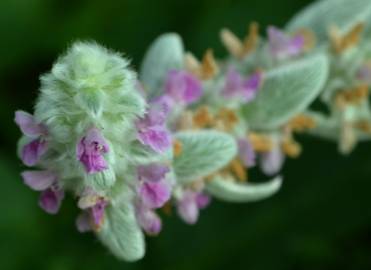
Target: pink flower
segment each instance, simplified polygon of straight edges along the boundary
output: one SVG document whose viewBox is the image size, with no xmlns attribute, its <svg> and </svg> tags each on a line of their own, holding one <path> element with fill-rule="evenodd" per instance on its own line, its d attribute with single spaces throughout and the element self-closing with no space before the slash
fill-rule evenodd
<svg viewBox="0 0 371 270">
<path fill-rule="evenodd" d="M 177 210 L 178 214 L 186 223 L 190 224 L 194 224 L 197 222 L 199 215 L 199 210 L 204 208 L 207 207 L 210 202 L 210 197 L 206 194 L 189 190 L 185 190 L 180 199 L 178 200 L 177 205 Z"/>
<path fill-rule="evenodd" d="M 20 128 L 24 135 L 31 139 L 31 141 L 25 145 L 23 147 L 21 151 L 21 158 L 24 164 L 28 166 L 33 166 L 37 164 L 42 156 L 44 155 L 47 150 L 47 143 L 45 139 L 47 132 L 46 128 L 43 124 L 37 123 L 33 116 L 23 111 L 16 111 L 15 116 L 15 121 Z"/>
<path fill-rule="evenodd" d="M 172 142 L 170 133 L 166 126 L 166 118 L 169 111 L 168 105 L 161 103 L 152 103 L 150 108 L 144 117 L 137 121 L 136 125 L 138 132 L 137 138 L 141 143 L 150 147 L 156 152 L 161 153 L 165 151 L 171 147 Z"/>
<path fill-rule="evenodd" d="M 151 164 L 149 165 L 141 166 L 137 168 L 138 174 L 138 178 L 140 182 L 140 185 L 138 190 L 138 194 L 141 201 L 145 206 L 151 209 L 160 208 L 170 199 L 171 195 L 171 187 L 170 183 L 166 180 L 165 176 L 169 171 L 169 167 L 159 164 Z"/>
<path fill-rule="evenodd" d="M 272 150 L 268 152 L 261 155 L 260 165 L 262 170 L 266 175 L 270 176 L 275 174 L 279 172 L 281 169 L 283 165 L 285 160 L 285 156 L 283 152 L 281 151 L 280 147 L 281 146 L 277 143 Z"/>
<path fill-rule="evenodd" d="M 261 87 L 262 83 L 262 72 L 257 72 L 251 75 L 249 78 L 245 79 L 232 67 L 230 67 L 227 73 L 226 78 L 225 84 L 224 88 L 222 92 L 223 96 L 230 98 L 235 98 L 242 99 L 244 102 L 248 102 L 252 100 L 256 97 L 258 91 Z"/>
<path fill-rule="evenodd" d="M 32 189 L 38 191 L 42 191 L 39 200 L 39 206 L 43 209 L 50 214 L 55 214 L 60 210 L 61 203 L 64 198 L 64 191 L 59 187 L 58 183 L 58 179 L 56 174 L 50 171 L 26 171 L 21 174 L 26 185 L 27 185 Z"/>
<path fill-rule="evenodd" d="M 77 151 L 77 158 L 84 166 L 87 173 L 90 174 L 96 173 L 104 170 L 108 168 L 107 162 L 104 158 L 104 154 L 109 153 L 109 148 L 108 144 L 104 138 L 99 130 L 94 127 L 87 132 L 86 136 L 81 139 L 77 146 L 76 153 Z"/>
<path fill-rule="evenodd" d="M 157 214 L 156 212 L 151 209 L 140 203 L 137 203 L 136 208 L 136 215 L 137 221 L 139 225 L 147 234 L 151 235 L 155 235 L 159 234 L 162 228 L 162 223 L 160 218 Z"/>
<path fill-rule="evenodd" d="M 76 225 L 79 232 L 84 232 L 92 230 L 98 231 L 101 227 L 103 225 L 105 213 L 105 209 L 108 205 L 108 201 L 104 198 L 96 193 L 91 189 L 85 189 L 81 196 L 79 200 L 78 205 L 83 211 L 78 217 L 76 221 Z"/>
<path fill-rule="evenodd" d="M 278 59 L 283 59 L 296 56 L 300 54 L 304 51 L 305 42 L 304 37 L 300 34 L 295 35 L 291 37 L 287 35 L 283 32 L 277 28 L 272 26 L 268 28 L 268 37 L 269 45 L 272 56 Z"/>
<path fill-rule="evenodd" d="M 178 70 L 171 70 L 168 74 L 165 83 L 165 90 L 166 94 L 173 98 L 173 100 L 179 103 L 185 104 L 189 104 L 199 100 L 202 95 L 202 86 L 200 81 L 192 74 L 186 71 Z"/>
<path fill-rule="evenodd" d="M 256 162 L 256 154 L 251 144 L 247 138 L 241 138 L 237 141 L 238 143 L 239 157 L 244 165 L 245 166 L 250 168 L 251 167 L 255 166 Z"/>
</svg>

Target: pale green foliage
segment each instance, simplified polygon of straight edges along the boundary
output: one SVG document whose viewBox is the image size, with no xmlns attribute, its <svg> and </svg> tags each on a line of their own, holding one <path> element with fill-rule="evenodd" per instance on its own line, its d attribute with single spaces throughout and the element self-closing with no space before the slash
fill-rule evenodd
<svg viewBox="0 0 371 270">
<path fill-rule="evenodd" d="M 314 55 L 305 58 L 279 67 L 271 70 L 265 74 L 263 87 L 259 91 L 256 99 L 242 107 L 242 113 L 245 119 L 251 128 L 262 129 L 275 129 L 286 123 L 292 117 L 305 110 L 308 106 L 318 95 L 322 89 L 327 78 L 328 70 L 328 62 L 326 57 L 322 54 Z"/>
<path fill-rule="evenodd" d="M 144 236 L 136 220 L 133 205 L 129 202 L 120 202 L 107 208 L 103 228 L 96 234 L 99 238 L 116 257 L 128 261 L 135 261 L 140 259 L 144 256 L 145 248 Z"/>
<path fill-rule="evenodd" d="M 182 132 L 175 135 L 175 138 L 181 142 L 183 150 L 180 155 L 174 158 L 174 169 L 178 183 L 182 184 L 186 184 L 206 176 L 224 167 L 236 155 L 237 149 L 236 143 L 234 138 L 227 134 L 215 131 L 201 131 L 197 132 Z"/>
<path fill-rule="evenodd" d="M 322 0 L 314 3 L 305 8 L 294 17 L 287 25 L 287 30 L 296 30 L 300 28 L 308 28 L 315 32 L 320 43 L 327 40 L 328 31 L 330 26 L 337 26 L 344 33 L 357 23 L 367 20 L 371 15 L 371 1 L 367 0 Z"/>
<path fill-rule="evenodd" d="M 237 203 L 246 202 L 251 202 L 261 200 L 271 196 L 277 192 L 280 188 L 282 183 L 282 177 L 277 177 L 267 182 L 263 183 L 238 183 L 230 179 L 224 179 L 220 176 L 216 176 L 215 178 L 208 182 L 206 186 L 206 190 L 213 196 L 221 200 Z"/>
<path fill-rule="evenodd" d="M 48 128 L 48 138 L 49 153 L 45 161 L 47 167 L 58 172 L 62 182 L 66 179 L 75 177 L 85 179 L 86 184 L 92 186 L 96 189 L 104 189 L 114 184 L 117 175 L 124 173 L 128 162 L 127 150 L 129 145 L 135 138 L 133 131 L 135 119 L 145 113 L 145 101 L 136 88 L 136 77 L 134 72 L 129 69 L 127 60 L 117 53 L 112 52 L 94 43 L 75 43 L 53 66 L 52 71 L 41 78 L 41 92 L 36 107 L 35 116 L 37 120 L 44 123 Z M 94 175 L 87 175 L 76 157 L 76 145 L 91 127 L 99 128 L 110 147 L 110 151 L 105 158 L 109 164 L 109 169 Z"/>
<path fill-rule="evenodd" d="M 147 89 L 150 96 L 155 96 L 162 89 L 164 81 L 168 72 L 173 69 L 178 69 L 183 67 L 184 53 L 183 43 L 180 36 L 174 33 L 168 33 L 160 36 L 151 44 L 143 60 L 140 71 L 140 80 L 144 85 L 145 89 Z"/>
</svg>

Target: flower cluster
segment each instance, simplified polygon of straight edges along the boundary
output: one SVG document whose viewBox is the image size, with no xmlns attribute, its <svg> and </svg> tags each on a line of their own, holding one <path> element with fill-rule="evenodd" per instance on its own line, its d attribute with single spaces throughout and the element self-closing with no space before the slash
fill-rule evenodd
<svg viewBox="0 0 371 270">
<path fill-rule="evenodd" d="M 273 26 L 268 27 L 265 36 L 260 34 L 258 24 L 252 23 L 245 38 L 241 39 L 228 29 L 221 30 L 220 36 L 229 56 L 222 60 L 215 59 L 212 50 L 207 50 L 201 60 L 185 50 L 181 38 L 176 34 L 164 34 L 154 41 L 145 56 L 140 70 L 137 74 L 122 55 L 91 42 L 77 42 L 54 64 L 51 71 L 41 77 L 40 92 L 33 115 L 22 111 L 15 112 L 15 121 L 24 135 L 19 141 L 19 156 L 28 169 L 21 174 L 25 184 L 35 191 L 41 191 L 39 206 L 51 215 L 60 211 L 65 194 L 71 194 L 81 212 L 76 218 L 76 226 L 79 232 L 93 231 L 103 244 L 118 258 L 130 261 L 140 260 L 145 254 L 144 234 L 151 236 L 159 234 L 163 227 L 162 216 L 174 211 L 186 224 L 195 224 L 199 218 L 200 211 L 209 205 L 212 197 L 229 202 L 249 202 L 268 198 L 280 189 L 282 178 L 279 174 L 287 158 L 298 158 L 303 150 L 295 138 L 295 134 L 304 132 L 340 141 L 340 152 L 349 153 L 358 139 L 369 139 L 371 132 L 371 114 L 368 103 L 368 88 L 371 83 L 371 53 L 367 47 L 367 18 L 371 17 L 371 4 L 364 0 L 356 0 L 353 7 L 339 13 L 332 7 L 339 6 L 335 0 L 322 0 L 302 11 L 282 30 Z M 319 95 L 331 114 L 327 116 L 308 108 Z M 249 171 L 258 169 L 273 180 L 255 183 L 249 177 Z M 331 30 L 327 32 L 327 25 L 337 25 Z M 349 16 L 341 16 L 345 11 Z"/>
</svg>

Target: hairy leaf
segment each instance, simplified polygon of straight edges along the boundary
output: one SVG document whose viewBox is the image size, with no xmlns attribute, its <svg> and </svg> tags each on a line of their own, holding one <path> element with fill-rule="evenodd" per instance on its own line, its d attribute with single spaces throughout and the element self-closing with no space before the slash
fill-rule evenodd
<svg viewBox="0 0 371 270">
<path fill-rule="evenodd" d="M 348 30 L 357 23 L 364 21 L 371 15 L 371 1 L 367 0 L 321 0 L 323 1 L 318 1 L 310 5 L 294 16 L 292 20 L 288 23 L 287 28 L 289 30 L 296 30 L 303 27 L 312 29 L 316 33 L 318 41 L 322 42 L 327 40 L 329 26 L 337 26 L 343 32 Z"/>
<path fill-rule="evenodd" d="M 328 74 L 328 60 L 324 55 L 318 54 L 277 68 L 267 72 L 264 79 L 264 85 L 257 95 L 256 99 L 242 107 L 242 114 L 250 127 L 258 129 L 274 129 L 286 123 L 291 118 L 297 114 L 305 110 L 310 103 L 317 97 L 324 85 Z"/>
<path fill-rule="evenodd" d="M 230 202 L 251 202 L 261 200 L 271 196 L 277 192 L 280 188 L 282 183 L 282 178 L 279 176 L 268 182 L 262 183 L 251 183 L 243 184 L 235 182 L 230 179 L 224 179 L 218 176 L 207 184 L 206 189 L 210 194 L 219 199 Z"/>
<path fill-rule="evenodd" d="M 158 94 L 162 87 L 164 82 L 165 77 L 169 70 L 174 69 L 181 68 L 183 65 L 184 50 L 183 45 L 181 38 L 178 34 L 172 33 L 162 35 L 155 40 L 149 48 L 145 56 L 141 66 L 140 73 L 140 78 L 148 92 L 150 96 L 154 96 Z"/>
<path fill-rule="evenodd" d="M 126 203 L 121 203 L 117 205 L 113 205 L 107 209 L 103 227 L 97 234 L 99 238 L 105 246 L 107 246 L 114 255 L 120 259 L 128 261 L 135 261 L 144 257 L 145 249 L 144 236 L 136 220 L 133 205 L 128 202 Z"/>
<path fill-rule="evenodd" d="M 200 131 L 198 132 L 184 132 L 176 134 L 176 139 L 180 141 L 183 149 L 179 156 L 175 157 L 174 162 L 175 173 L 177 179 L 181 184 L 185 184 L 206 176 L 226 166 L 236 154 L 237 150 L 235 139 L 231 136 L 227 134 L 215 131 Z"/>
</svg>

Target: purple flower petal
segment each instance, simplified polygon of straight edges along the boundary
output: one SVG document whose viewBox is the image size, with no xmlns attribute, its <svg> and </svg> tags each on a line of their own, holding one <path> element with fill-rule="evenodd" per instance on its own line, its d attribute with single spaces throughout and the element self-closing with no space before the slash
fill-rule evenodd
<svg viewBox="0 0 371 270">
<path fill-rule="evenodd" d="M 84 166 L 87 173 L 90 174 L 96 173 L 104 170 L 108 168 L 107 163 L 103 156 L 105 153 L 109 152 L 109 148 L 108 144 L 98 129 L 92 128 L 87 132 L 86 136 L 81 139 L 77 146 L 77 158 Z"/>
<path fill-rule="evenodd" d="M 153 209 L 162 207 L 170 198 L 171 196 L 171 189 L 170 184 L 169 184 L 164 180 L 157 182 L 144 182 L 139 189 L 139 195 L 144 205 L 148 207 L 149 208 Z"/>
<path fill-rule="evenodd" d="M 35 191 L 43 191 L 47 189 L 53 185 L 57 181 L 57 177 L 56 174 L 50 171 L 26 171 L 21 174 L 25 184 Z"/>
<path fill-rule="evenodd" d="M 189 104 L 199 100 L 202 95 L 202 86 L 200 81 L 192 74 L 186 71 L 171 70 L 168 74 L 165 84 L 165 92 L 170 96 L 176 101 L 185 104 Z"/>
<path fill-rule="evenodd" d="M 210 196 L 204 193 L 198 193 L 196 196 L 196 203 L 199 209 L 203 209 L 207 207 L 210 204 L 211 198 Z"/>
<path fill-rule="evenodd" d="M 262 84 L 262 73 L 258 72 L 254 73 L 250 78 L 245 79 L 232 67 L 230 67 L 227 73 L 226 78 L 225 85 L 222 93 L 225 97 L 230 98 L 237 98 L 241 99 L 242 98 L 244 102 L 248 102 L 254 99 L 256 95 Z"/>
<path fill-rule="evenodd" d="M 39 199 L 39 206 L 46 212 L 50 214 L 55 214 L 59 211 L 61 204 L 62 201 L 64 197 L 64 191 L 61 189 L 54 187 L 52 187 L 42 192 Z"/>
<path fill-rule="evenodd" d="M 185 191 L 182 198 L 178 201 L 177 206 L 177 210 L 178 214 L 186 223 L 190 224 L 194 224 L 197 222 L 199 214 L 199 208 L 197 202 L 197 195 L 195 192 L 189 191 Z"/>
<path fill-rule="evenodd" d="M 152 148 L 155 152 L 162 153 L 164 152 L 171 147 L 172 143 L 170 132 L 164 127 L 160 126 L 154 126 L 156 127 L 151 127 L 144 129 L 138 131 L 138 139 L 142 144 L 147 145 Z"/>
<path fill-rule="evenodd" d="M 142 205 L 138 205 L 136 209 L 136 215 L 138 223 L 140 226 L 147 234 L 152 235 L 158 235 L 162 228 L 162 223 L 160 217 L 152 210 Z"/>
<path fill-rule="evenodd" d="M 104 213 L 105 209 L 108 204 L 104 199 L 100 199 L 91 209 L 92 216 L 94 224 L 94 225 L 96 228 L 100 228 L 103 223 L 104 217 Z"/>
<path fill-rule="evenodd" d="M 27 144 L 23 146 L 21 154 L 21 158 L 23 163 L 28 166 L 33 166 L 37 164 L 42 156 L 44 155 L 47 150 L 47 142 L 41 138 L 34 140 Z"/>
<path fill-rule="evenodd" d="M 160 96 L 151 101 L 151 106 L 162 112 L 167 116 L 171 111 L 175 105 L 175 103 L 173 99 L 168 95 L 165 94 L 165 95 Z"/>
<path fill-rule="evenodd" d="M 139 166 L 137 169 L 138 179 L 142 181 L 146 181 L 157 182 L 165 178 L 165 175 L 170 171 L 168 166 L 161 164 L 155 163 L 151 163 L 153 164 Z"/>
<path fill-rule="evenodd" d="M 261 161 L 260 163 L 262 171 L 267 175 L 271 176 L 279 172 L 281 169 L 284 163 L 285 157 L 279 146 L 280 145 L 276 145 L 270 152 L 264 153 L 261 156 Z"/>
<path fill-rule="evenodd" d="M 76 220 L 76 225 L 77 229 L 80 233 L 89 232 L 87 231 L 92 231 L 93 229 L 91 225 L 90 220 L 91 220 L 90 215 L 87 211 L 82 211 L 84 212 L 80 213 Z"/>
<path fill-rule="evenodd" d="M 37 137 L 41 135 L 45 135 L 46 133 L 46 128 L 41 124 L 37 123 L 32 115 L 26 112 L 22 111 L 16 111 L 15 114 L 15 120 L 16 124 L 20 127 L 21 131 L 26 135 L 30 137 Z"/>
<path fill-rule="evenodd" d="M 273 27 L 268 27 L 268 37 L 271 54 L 275 57 L 279 59 L 283 59 L 289 57 L 295 56 L 299 54 L 303 51 L 305 43 L 304 37 L 299 34 L 292 37 L 288 36 L 277 28 Z"/>
<path fill-rule="evenodd" d="M 252 145 L 247 138 L 240 138 L 239 140 L 238 138 L 238 143 L 239 157 L 244 165 L 245 166 L 250 168 L 256 165 L 256 154 L 252 146 Z"/>
</svg>

